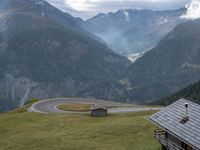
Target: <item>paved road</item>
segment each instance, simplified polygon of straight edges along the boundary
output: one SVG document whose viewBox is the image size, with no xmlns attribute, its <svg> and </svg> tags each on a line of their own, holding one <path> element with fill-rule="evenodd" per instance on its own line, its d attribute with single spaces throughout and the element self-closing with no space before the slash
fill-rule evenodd
<svg viewBox="0 0 200 150">
<path fill-rule="evenodd" d="M 57 109 L 57 106 L 62 104 L 75 103 L 85 103 L 94 104 L 98 104 L 106 106 L 114 106 L 118 108 L 110 108 L 108 109 L 108 113 L 121 113 L 134 112 L 152 110 L 158 110 L 161 108 L 150 108 L 137 106 L 126 104 L 117 103 L 105 101 L 103 100 L 92 99 L 74 98 L 58 98 L 56 99 L 51 99 L 40 101 L 32 105 L 30 109 L 29 110 L 30 112 L 47 113 L 79 113 L 81 112 L 65 111 L 64 111 Z"/>
</svg>

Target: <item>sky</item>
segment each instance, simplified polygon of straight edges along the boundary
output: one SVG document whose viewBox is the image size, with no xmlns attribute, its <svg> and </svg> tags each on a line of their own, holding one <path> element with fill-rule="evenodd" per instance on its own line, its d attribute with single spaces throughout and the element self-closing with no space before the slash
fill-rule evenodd
<svg viewBox="0 0 200 150">
<path fill-rule="evenodd" d="M 65 12 L 67 12 L 76 17 L 79 17 L 83 19 L 87 19 L 92 17 L 99 13 L 114 12 L 120 9 L 144 9 L 161 10 L 165 10 L 176 9 L 187 6 L 188 10 L 187 14 L 182 17 L 188 19 L 194 18 L 193 19 L 200 15 L 200 0 L 45 0 L 47 1 L 56 7 L 60 9 Z"/>
</svg>

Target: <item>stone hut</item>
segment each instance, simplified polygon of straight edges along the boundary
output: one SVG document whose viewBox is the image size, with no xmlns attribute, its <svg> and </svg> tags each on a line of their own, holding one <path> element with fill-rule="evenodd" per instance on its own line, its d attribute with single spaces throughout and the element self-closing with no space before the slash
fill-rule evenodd
<svg viewBox="0 0 200 150">
<path fill-rule="evenodd" d="M 103 117 L 107 116 L 107 111 L 108 111 L 107 107 L 98 105 L 94 105 L 96 106 L 92 106 L 91 109 L 91 116 L 94 117 Z"/>
</svg>

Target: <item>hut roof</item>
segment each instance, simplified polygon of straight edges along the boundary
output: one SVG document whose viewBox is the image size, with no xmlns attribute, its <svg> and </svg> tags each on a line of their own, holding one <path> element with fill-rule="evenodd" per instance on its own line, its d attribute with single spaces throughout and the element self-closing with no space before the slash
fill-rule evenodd
<svg viewBox="0 0 200 150">
<path fill-rule="evenodd" d="M 105 106 L 97 105 L 95 105 L 91 107 L 91 110 L 106 110 L 109 109 Z"/>
<path fill-rule="evenodd" d="M 200 150 L 200 105 L 197 104 L 192 102 L 185 99 L 181 99 L 179 100 L 151 116 L 150 115 L 150 119 L 162 128 L 169 132 L 170 133 L 176 135 L 176 137 L 187 143 L 192 145 L 193 146 L 197 149 Z M 185 110 L 186 112 L 185 104 L 187 103 L 188 105 L 188 114 L 189 120 L 183 123 L 181 121 L 185 115 Z"/>
</svg>

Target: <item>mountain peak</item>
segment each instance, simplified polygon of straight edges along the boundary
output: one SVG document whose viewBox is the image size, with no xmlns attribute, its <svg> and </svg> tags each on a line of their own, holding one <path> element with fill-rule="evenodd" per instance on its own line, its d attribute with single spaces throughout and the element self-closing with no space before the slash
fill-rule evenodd
<svg viewBox="0 0 200 150">
<path fill-rule="evenodd" d="M 152 48 L 165 36 L 178 24 L 185 20 L 179 19 L 182 14 L 182 9 L 175 10 L 161 11 L 155 11 L 144 9 L 145 10 L 129 9 L 121 9 L 116 12 L 106 13 L 108 14 L 102 13 L 86 21 L 86 23 L 84 27 L 85 29 L 106 41 L 108 46 L 116 52 L 121 55 L 127 56 L 133 53 L 140 53 Z"/>
</svg>

